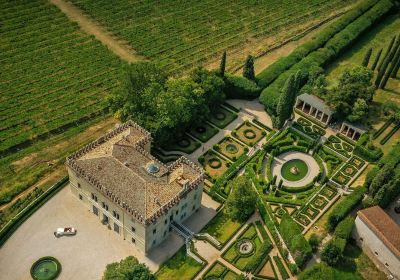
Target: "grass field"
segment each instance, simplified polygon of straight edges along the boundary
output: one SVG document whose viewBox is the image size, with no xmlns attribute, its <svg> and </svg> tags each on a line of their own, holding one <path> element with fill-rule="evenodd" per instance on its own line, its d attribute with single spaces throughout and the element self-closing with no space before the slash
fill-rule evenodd
<svg viewBox="0 0 400 280">
<path fill-rule="evenodd" d="M 73 3 L 96 20 L 113 33 L 127 42 L 140 54 L 146 57 L 159 60 L 168 65 L 171 71 L 180 71 L 204 63 L 217 56 L 219 57 L 224 50 L 229 49 L 229 55 L 231 59 L 234 53 L 243 51 L 242 44 L 251 43 L 251 51 L 260 48 L 266 49 L 265 41 L 261 42 L 262 38 L 281 35 L 291 27 L 298 28 L 317 18 L 321 19 L 341 8 L 350 4 L 343 0 L 314 0 L 292 1 L 287 0 L 237 1 L 219 0 L 193 1 L 171 0 L 138 2 L 131 0 L 124 0 L 110 1 L 72 0 Z M 248 52 L 240 55 L 242 64 Z"/>
<path fill-rule="evenodd" d="M 88 127 L 88 122 L 93 124 L 103 118 L 107 94 L 121 89 L 120 80 L 122 62 L 91 36 L 81 32 L 77 25 L 69 21 L 65 15 L 54 6 L 44 0 L 20 1 L 1 1 L 0 6 L 2 13 L 0 21 L 0 180 L 0 204 L 8 200 L 31 185 L 68 155 L 64 152 L 76 150 L 77 146 L 63 146 L 68 150 L 60 150 L 58 146 L 53 146 L 54 151 L 61 152 L 57 155 L 52 152 L 42 153 L 53 145 L 62 144 L 56 140 L 64 141 L 69 140 Z M 44 141 L 53 138 L 48 142 Z"/>
</svg>

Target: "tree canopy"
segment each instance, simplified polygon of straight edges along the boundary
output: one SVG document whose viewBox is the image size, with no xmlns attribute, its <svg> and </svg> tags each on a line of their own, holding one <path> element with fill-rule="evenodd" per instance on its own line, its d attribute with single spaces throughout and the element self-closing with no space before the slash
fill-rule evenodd
<svg viewBox="0 0 400 280">
<path fill-rule="evenodd" d="M 156 280 L 156 277 L 149 271 L 148 267 L 143 264 L 139 263 L 137 259 L 132 256 L 130 256 L 118 262 L 108 264 L 105 271 L 102 279 L 105 280 Z"/>
<path fill-rule="evenodd" d="M 230 184 L 232 184 L 232 191 L 229 196 L 225 204 L 226 210 L 228 215 L 234 220 L 243 221 L 247 220 L 250 216 L 255 210 L 256 206 L 257 196 L 253 189 L 251 181 L 245 176 L 239 176 L 234 179 Z"/>
<path fill-rule="evenodd" d="M 350 69 L 346 69 L 339 79 L 339 83 L 336 87 L 329 91 L 326 97 L 329 105 L 333 107 L 337 118 L 342 119 L 344 118 L 352 122 L 360 121 L 367 115 L 370 103 L 371 104 L 374 92 L 374 88 L 371 81 L 373 75 L 372 71 L 367 68 L 360 66 Z"/>
<path fill-rule="evenodd" d="M 182 136 L 187 128 L 203 121 L 225 98 L 223 90 L 224 86 L 223 80 L 216 73 L 201 68 L 197 68 L 190 73 L 188 77 L 177 79 L 169 77 L 164 69 L 160 66 L 151 62 L 139 62 L 128 66 L 126 70 L 125 91 L 117 92 L 109 98 L 110 109 L 120 120 L 125 121 L 131 119 L 151 132 L 156 143 L 160 145 L 165 145 L 173 141 Z"/>
</svg>

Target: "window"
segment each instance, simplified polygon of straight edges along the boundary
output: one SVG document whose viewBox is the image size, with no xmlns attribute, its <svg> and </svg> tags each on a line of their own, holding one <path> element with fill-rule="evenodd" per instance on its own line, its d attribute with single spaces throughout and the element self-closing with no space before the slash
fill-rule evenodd
<svg viewBox="0 0 400 280">
<path fill-rule="evenodd" d="M 174 220 L 173 219 L 173 215 L 170 215 L 170 221 Z"/>
<path fill-rule="evenodd" d="M 81 184 L 79 182 L 78 184 L 78 188 L 81 188 Z"/>
<path fill-rule="evenodd" d="M 197 198 L 197 194 L 195 194 L 194 197 L 195 200 Z"/>
<path fill-rule="evenodd" d="M 156 241 L 157 240 L 153 240 L 152 244 L 155 245 Z"/>
<path fill-rule="evenodd" d="M 388 267 L 389 267 L 388 263 L 385 263 L 385 266 Z"/>
<path fill-rule="evenodd" d="M 177 209 L 176 211 L 176 215 L 178 215 L 179 211 Z"/>
<path fill-rule="evenodd" d="M 83 198 L 81 194 L 79 194 L 79 199 L 82 200 Z"/>
<path fill-rule="evenodd" d="M 378 256 L 378 254 L 376 251 L 373 253 L 376 253 L 374 254 Z"/>
<path fill-rule="evenodd" d="M 164 231 L 163 236 L 165 237 L 167 233 L 167 231 Z"/>
<path fill-rule="evenodd" d="M 167 223 L 167 218 L 164 222 L 165 226 Z"/>
<path fill-rule="evenodd" d="M 108 205 L 105 205 L 105 208 L 108 212 Z"/>
<path fill-rule="evenodd" d="M 113 215 L 118 221 L 119 219 L 119 214 L 115 211 L 113 211 Z"/>
<path fill-rule="evenodd" d="M 133 238 L 131 239 L 132 243 L 134 243 L 135 245 L 136 241 L 134 238 Z"/>
<path fill-rule="evenodd" d="M 153 229 L 153 234 L 156 234 L 156 229 Z"/>
<path fill-rule="evenodd" d="M 92 200 L 95 200 L 93 201 L 97 202 L 97 196 L 95 196 L 92 192 L 91 196 Z"/>
<path fill-rule="evenodd" d="M 104 207 L 105 209 L 105 203 L 103 202 L 101 204 L 103 209 Z"/>
<path fill-rule="evenodd" d="M 132 232 L 135 232 L 136 231 L 135 227 L 132 226 L 131 229 Z"/>
<path fill-rule="evenodd" d="M 363 242 L 363 238 L 361 237 L 360 236 L 360 241 Z"/>
<path fill-rule="evenodd" d="M 114 231 L 118 233 L 119 233 L 119 227 L 115 222 L 114 224 Z"/>
<path fill-rule="evenodd" d="M 192 210 L 193 212 L 195 209 L 195 205 L 193 205 Z"/>
</svg>

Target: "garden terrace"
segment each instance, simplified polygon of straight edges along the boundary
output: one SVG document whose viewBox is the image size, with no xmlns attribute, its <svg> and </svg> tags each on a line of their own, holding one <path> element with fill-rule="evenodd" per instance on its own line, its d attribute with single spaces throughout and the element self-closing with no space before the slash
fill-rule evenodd
<svg viewBox="0 0 400 280">
<path fill-rule="evenodd" d="M 207 224 L 205 228 L 203 228 L 202 232 L 207 233 L 216 238 L 220 242 L 222 246 L 226 244 L 234 235 L 241 227 L 240 223 L 232 220 L 225 212 L 222 208 L 213 219 Z"/>
<path fill-rule="evenodd" d="M 349 158 L 354 149 L 354 146 L 340 138 L 336 136 L 332 135 L 330 136 L 329 136 L 325 144 L 327 146 L 341 155 L 346 158 Z"/>
<path fill-rule="evenodd" d="M 332 180 L 337 183 L 343 186 L 348 186 L 352 179 L 356 177 L 362 170 L 366 163 L 365 161 L 360 158 L 356 156 L 353 156 L 347 161 L 337 173 L 333 176 Z"/>
<path fill-rule="evenodd" d="M 253 261 L 252 259 L 260 253 L 264 244 L 258 236 L 255 225 L 251 224 L 235 241 L 225 252 L 222 257 L 242 271 L 248 271 L 248 265 Z M 269 244 L 269 250 L 265 251 L 266 255 L 272 249 L 272 245 L 268 241 L 264 241 Z M 263 259 L 260 259 L 261 262 Z"/>
<path fill-rule="evenodd" d="M 221 262 L 218 261 L 214 263 L 204 275 L 202 279 L 207 280 L 221 279 L 222 280 L 236 280 L 238 276 L 237 274 L 236 274 L 221 263 Z"/>
<path fill-rule="evenodd" d="M 248 148 L 244 146 L 237 141 L 230 137 L 226 137 L 221 140 L 217 145 L 213 147 L 214 149 L 215 150 L 223 155 L 233 161 L 235 161 L 248 150 Z"/>
<path fill-rule="evenodd" d="M 232 132 L 232 136 L 249 146 L 253 146 L 259 141 L 266 135 L 265 131 L 252 124 L 251 122 L 247 121 L 246 121 L 233 131 Z"/>
<path fill-rule="evenodd" d="M 327 1 L 322 0 L 298 2 L 271 0 L 266 2 L 230 1 L 225 0 L 219 1 L 214 0 L 200 1 L 180 1 L 176 0 L 159 2 L 155 1 L 139 2 L 120 0 L 111 2 L 104 0 L 99 1 L 83 0 L 73 0 L 72 2 L 122 40 L 126 41 L 142 56 L 162 62 L 172 72 L 179 72 L 205 63 L 219 55 L 225 50 L 229 50 L 228 58 L 237 57 L 228 64 L 234 67 L 242 64 L 248 54 L 243 48 L 246 42 L 252 41 L 251 50 L 265 49 L 265 36 L 279 36 L 291 29 L 303 29 L 314 21 L 325 19 L 335 11 L 350 4 L 346 1 L 341 0 Z"/>
<path fill-rule="evenodd" d="M 200 264 L 195 260 L 187 255 L 185 246 L 182 246 L 175 255 L 162 264 L 156 274 L 157 280 L 167 280 L 174 279 L 178 274 L 181 280 L 191 280 L 203 269 L 205 265 Z"/>
<path fill-rule="evenodd" d="M 198 159 L 205 171 L 206 176 L 210 177 L 212 181 L 214 181 L 221 176 L 226 172 L 230 163 L 230 162 L 226 160 L 220 156 L 214 151 L 213 150 L 209 150 Z"/>
<path fill-rule="evenodd" d="M 189 132 L 189 134 L 199 140 L 204 143 L 208 141 L 210 139 L 216 134 L 218 133 L 218 129 L 207 123 L 203 123 L 201 124 L 196 126 L 192 128 Z"/>
<path fill-rule="evenodd" d="M 186 135 L 176 142 L 163 148 L 166 151 L 176 151 L 183 152 L 187 154 L 191 154 L 192 153 L 198 148 L 202 145 L 200 142 L 187 135 Z"/>
<path fill-rule="evenodd" d="M 215 112 L 211 113 L 210 117 L 208 119 L 210 122 L 216 126 L 221 129 L 225 128 L 227 125 L 237 118 L 237 114 L 230 111 L 220 106 Z"/>
<path fill-rule="evenodd" d="M 295 108 L 308 115 L 314 118 L 318 121 L 326 125 L 329 124 L 332 117 L 333 111 L 326 105 L 324 101 L 316 96 L 304 93 L 298 96 L 296 100 Z"/>
<path fill-rule="evenodd" d="M 292 125 L 292 127 L 297 129 L 312 138 L 315 139 L 325 135 L 326 133 L 325 129 L 322 127 L 305 118 L 301 117 L 299 117 Z"/>
</svg>

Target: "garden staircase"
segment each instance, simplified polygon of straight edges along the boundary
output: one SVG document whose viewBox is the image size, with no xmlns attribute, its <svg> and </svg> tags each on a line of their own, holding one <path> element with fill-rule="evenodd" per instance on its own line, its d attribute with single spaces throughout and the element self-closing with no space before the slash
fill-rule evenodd
<svg viewBox="0 0 400 280">
<path fill-rule="evenodd" d="M 194 253 L 192 251 L 192 238 L 194 237 L 194 233 L 189 229 L 185 226 L 181 224 L 174 221 L 171 224 L 171 225 L 174 231 L 184 238 L 186 247 L 186 251 L 187 255 L 191 257 L 199 263 L 202 264 L 205 262 Z"/>
</svg>

